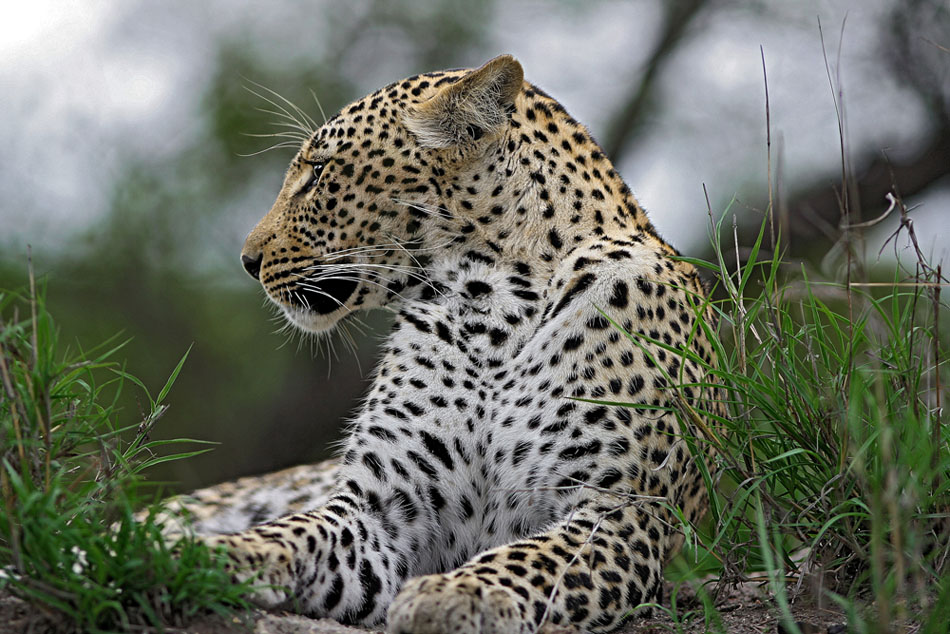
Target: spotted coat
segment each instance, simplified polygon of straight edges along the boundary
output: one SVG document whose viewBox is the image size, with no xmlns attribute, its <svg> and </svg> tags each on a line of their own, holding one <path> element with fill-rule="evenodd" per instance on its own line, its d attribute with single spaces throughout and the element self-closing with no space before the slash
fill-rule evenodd
<svg viewBox="0 0 950 634">
<path fill-rule="evenodd" d="M 523 79 L 521 66 L 511 56 L 500 56 L 479 69 L 423 74 L 387 86 L 347 107 L 310 134 L 293 161 L 274 206 L 247 238 L 241 259 L 289 321 L 306 332 L 324 333 L 358 310 L 384 307 L 397 315 L 370 388 L 349 429 L 339 461 L 212 488 L 176 502 L 178 509 L 191 514 L 199 530 L 231 532 L 206 539 L 227 546 L 236 577 L 259 576 L 274 587 L 257 593 L 259 603 L 371 626 L 387 621 L 390 632 L 532 632 L 545 623 L 596 631 L 613 630 L 641 604 L 660 600 L 662 565 L 683 542 L 675 509 L 693 522 L 706 505 L 704 483 L 690 447 L 702 447 L 701 434 L 680 413 L 709 411 L 716 395 L 707 371 L 715 359 L 704 328 L 712 321 L 697 272 L 660 239 L 628 188 L 591 136 L 559 103 Z"/>
</svg>

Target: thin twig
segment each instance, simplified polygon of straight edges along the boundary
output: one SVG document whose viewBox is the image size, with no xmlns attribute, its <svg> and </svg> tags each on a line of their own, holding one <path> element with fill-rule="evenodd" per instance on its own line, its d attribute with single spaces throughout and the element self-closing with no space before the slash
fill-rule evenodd
<svg viewBox="0 0 950 634">
<path fill-rule="evenodd" d="M 940 451 L 943 446 L 941 437 L 942 427 L 942 393 L 940 359 L 940 333 L 939 326 L 941 285 L 938 283 L 932 287 L 934 322 L 932 343 L 933 347 L 936 396 L 934 419 L 932 426 L 933 446 L 934 453 L 932 457 L 933 465 L 938 466 Z M 941 482 L 941 477 L 939 469 L 935 469 L 936 479 L 934 490 L 939 490 Z M 936 277 L 938 281 L 942 278 L 942 266 L 938 265 L 936 269 Z"/>
<path fill-rule="evenodd" d="M 922 40 L 942 51 L 950 54 L 950 49 L 935 42 L 925 37 L 921 37 Z"/>
</svg>

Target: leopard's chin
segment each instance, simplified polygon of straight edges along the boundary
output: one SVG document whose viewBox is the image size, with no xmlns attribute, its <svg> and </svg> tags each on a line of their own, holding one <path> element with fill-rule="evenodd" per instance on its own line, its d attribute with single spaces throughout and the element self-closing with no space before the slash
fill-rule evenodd
<svg viewBox="0 0 950 634">
<path fill-rule="evenodd" d="M 299 330 L 309 333 L 323 333 L 332 330 L 350 311 L 345 307 L 341 307 L 329 314 L 319 314 L 313 311 L 305 309 L 282 306 L 282 311 L 287 321 Z"/>
<path fill-rule="evenodd" d="M 320 333 L 330 330 L 343 318 L 352 311 L 347 303 L 355 294 L 360 284 L 357 279 L 328 277 L 315 281 L 308 280 L 294 285 L 293 290 L 284 289 L 283 301 L 277 302 L 288 321 L 301 330 L 312 333 Z"/>
</svg>

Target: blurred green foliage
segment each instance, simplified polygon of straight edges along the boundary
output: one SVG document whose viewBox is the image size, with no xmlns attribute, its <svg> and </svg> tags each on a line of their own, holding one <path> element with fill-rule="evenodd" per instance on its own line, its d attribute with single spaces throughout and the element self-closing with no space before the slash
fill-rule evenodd
<svg viewBox="0 0 950 634">
<path fill-rule="evenodd" d="M 321 16 L 325 41 L 298 43 L 295 57 L 281 56 L 281 43 L 266 42 L 238 30 L 218 41 L 215 69 L 202 94 L 194 126 L 168 134 L 187 134 L 187 143 L 171 156 L 127 155 L 115 180 L 106 210 L 80 239 L 55 252 L 37 243 L 34 256 L 37 273 L 47 277 L 51 309 L 59 316 L 62 340 L 78 346 L 121 332 L 133 340 L 124 351 L 128 366 L 149 386 L 159 386 L 189 345 L 194 345 L 159 431 L 165 437 L 187 436 L 216 441 L 221 445 L 201 458 L 163 465 L 150 472 L 151 477 L 169 481 L 173 490 L 182 490 L 329 456 L 342 425 L 365 387 L 363 377 L 372 367 L 376 339 L 369 335 L 359 346 L 356 359 L 336 339 L 320 346 L 280 330 L 283 324 L 238 262 L 243 236 L 268 209 L 247 210 L 249 202 L 275 197 L 293 149 L 260 152 L 280 140 L 250 135 L 280 132 L 279 120 L 263 96 L 276 100 L 270 89 L 304 108 L 317 121 L 359 95 L 352 68 L 368 63 L 368 51 L 383 39 L 399 50 L 406 76 L 420 69 L 462 64 L 468 48 L 483 41 L 492 3 L 438 2 L 422 8 L 416 2 L 377 2 L 345 4 Z M 0 255 L 0 282 L 9 289 L 26 283 L 26 245 Z M 141 415 L 147 405 L 130 399 L 122 404 L 132 421 Z M 365 317 L 369 332 L 385 329 L 386 314 Z M 235 215 L 248 219 L 245 227 L 236 229 Z"/>
<path fill-rule="evenodd" d="M 216 65 L 199 101 L 200 109 L 181 149 L 170 156 L 129 155 L 123 160 L 104 214 L 81 238 L 58 250 L 34 244 L 36 273 L 47 278 L 50 308 L 59 316 L 62 340 L 80 346 L 121 332 L 133 340 L 124 351 L 128 366 L 149 386 L 159 386 L 188 347 L 193 345 L 159 432 L 165 437 L 191 436 L 221 443 L 214 451 L 195 459 L 161 466 L 150 472 L 151 477 L 169 481 L 172 490 L 185 490 L 219 481 L 328 457 L 348 413 L 352 411 L 365 387 L 363 378 L 372 368 L 376 337 L 364 337 L 355 357 L 336 340 L 317 345 L 281 330 L 283 324 L 238 262 L 243 235 L 268 208 L 248 209 L 249 202 L 275 196 L 293 149 L 260 152 L 283 139 L 251 136 L 281 131 L 273 108 L 262 96 L 277 99 L 268 89 L 303 107 L 317 121 L 359 95 L 352 70 L 365 64 L 381 39 L 401 53 L 391 58 L 405 65 L 404 76 L 423 69 L 464 64 L 469 48 L 482 42 L 493 3 L 439 2 L 422 7 L 407 1 L 346 4 L 320 18 L 326 38 L 318 42 L 297 42 L 295 57 L 281 56 L 281 45 L 237 30 L 217 42 Z M 26 245 L 19 244 L 0 255 L 0 283 L 10 289 L 26 283 Z M 385 330 L 386 314 L 364 317 L 368 332 Z M 122 403 L 131 420 L 141 415 L 147 406 L 130 399 Z M 243 229 L 236 229 L 235 215 L 248 219 Z"/>
<path fill-rule="evenodd" d="M 149 472 L 150 477 L 174 482 L 183 490 L 238 475 L 256 473 L 330 455 L 326 443 L 337 436 L 341 422 L 363 388 L 359 367 L 370 368 L 371 345 L 361 347 L 359 365 L 341 354 L 339 361 L 312 356 L 309 345 L 300 346 L 293 336 L 272 334 L 275 327 L 257 292 L 218 285 L 214 280 L 136 267 L 134 261 L 93 257 L 40 263 L 48 270 L 49 304 L 53 311 L 68 316 L 60 321 L 62 342 L 73 342 L 73 349 L 101 340 L 119 331 L 131 340 L 122 355 L 146 385 L 157 389 L 190 345 L 194 345 L 174 393 L 168 398 L 169 409 L 157 433 L 166 438 L 189 436 L 220 442 L 215 450 L 193 460 L 162 465 Z M 129 396 L 120 404 L 128 421 L 142 417 L 149 406 Z M 20 270 L 0 268 L 1 279 L 25 281 L 25 262 Z"/>
</svg>

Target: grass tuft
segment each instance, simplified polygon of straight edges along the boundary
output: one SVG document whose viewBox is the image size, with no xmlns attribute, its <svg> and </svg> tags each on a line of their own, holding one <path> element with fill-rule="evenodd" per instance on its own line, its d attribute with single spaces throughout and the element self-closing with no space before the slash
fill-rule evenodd
<svg viewBox="0 0 950 634">
<path fill-rule="evenodd" d="M 945 631 L 950 580 L 950 433 L 943 410 L 948 398 L 946 373 L 948 312 L 939 292 L 948 283 L 940 268 L 931 266 L 919 251 L 913 270 L 898 269 L 886 278 L 870 282 L 851 250 L 860 237 L 846 230 L 839 277 L 820 275 L 804 266 L 790 267 L 776 251 L 766 254 L 767 219 L 744 260 L 723 251 L 722 220 L 712 224 L 716 261 L 688 260 L 716 278 L 712 306 L 720 321 L 696 320 L 717 349 L 718 361 L 713 367 L 684 348 L 675 351 L 703 365 L 724 393 L 723 411 L 697 412 L 711 421 L 714 432 L 704 440 L 689 438 L 690 443 L 710 442 L 717 466 L 703 464 L 712 493 L 710 518 L 697 529 L 684 575 L 696 579 L 714 577 L 725 584 L 759 580 L 768 587 L 787 632 L 798 631 L 790 605 L 806 595 L 819 602 L 838 604 L 848 616 L 848 632 L 892 632 L 912 623 L 923 631 Z M 894 199 L 902 218 L 900 229 L 917 245 L 905 207 Z M 696 418 L 680 411 L 684 429 Z M 707 386 L 678 382 L 679 388 Z"/>
<path fill-rule="evenodd" d="M 154 399 L 144 385 L 113 359 L 123 345 L 114 338 L 91 350 L 74 352 L 61 348 L 55 323 L 47 310 L 43 287 L 37 288 L 31 272 L 29 289 L 24 292 L 0 291 L 0 494 L 4 508 L 0 518 L 0 587 L 31 603 L 41 611 L 58 613 L 62 629 L 88 631 L 147 630 L 182 624 L 195 615 L 246 606 L 247 585 L 233 584 L 224 567 L 224 556 L 185 536 L 171 543 L 154 519 L 160 507 L 154 506 L 142 521 L 133 521 L 133 511 L 150 499 L 141 473 L 152 465 L 202 454 L 206 449 L 166 452 L 184 442 L 192 446 L 198 441 L 188 439 L 152 440 L 151 433 L 168 406 L 163 403 L 187 356 L 187 352 Z M 130 424 L 116 405 L 121 393 L 132 386 L 149 404 L 141 420 Z"/>
</svg>

